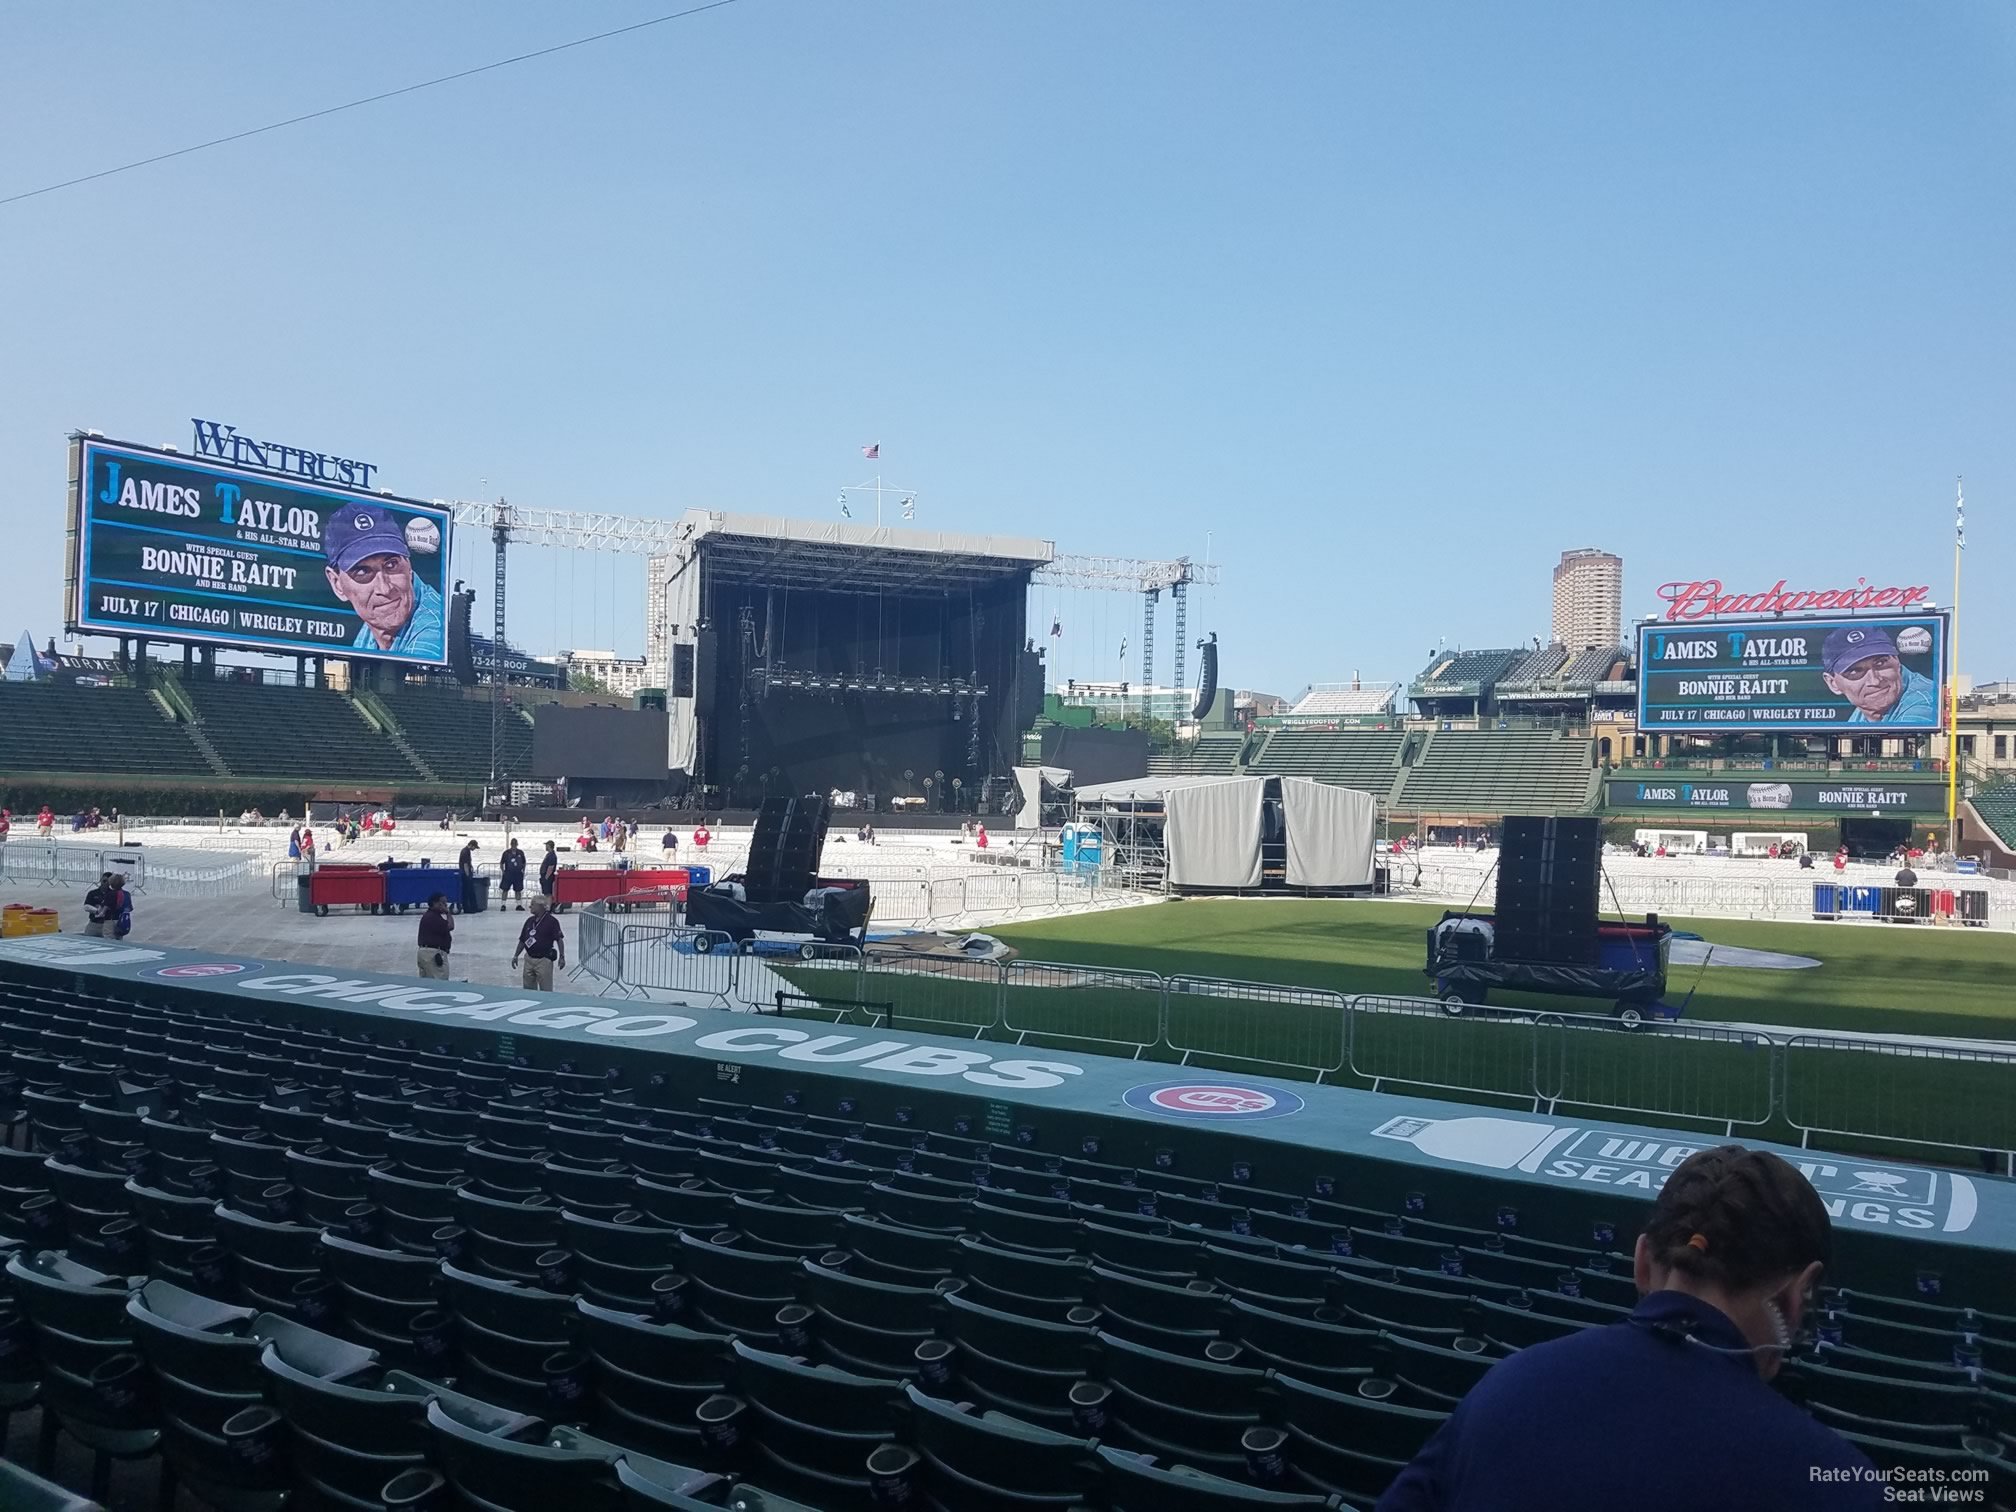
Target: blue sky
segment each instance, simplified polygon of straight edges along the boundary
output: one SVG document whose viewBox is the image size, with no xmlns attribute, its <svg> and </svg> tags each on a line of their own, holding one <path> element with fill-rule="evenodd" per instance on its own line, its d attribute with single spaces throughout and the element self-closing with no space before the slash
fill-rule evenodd
<svg viewBox="0 0 2016 1512">
<path fill-rule="evenodd" d="M 1072 552 L 1214 556 L 1224 586 L 1193 598 L 1190 632 L 1219 631 L 1228 682 L 1289 693 L 1311 681 L 1412 675 L 1434 644 L 1508 645 L 1546 631 L 1550 566 L 1563 547 L 1598 544 L 1624 555 L 1631 612 L 1664 580 L 1716 575 L 1733 588 L 1929 581 L 1948 600 L 1953 475 L 1967 474 L 1971 541 L 1962 661 L 1971 677 L 2016 676 L 2011 497 L 2016 491 L 2016 11 L 1993 3 L 1577 5 L 739 3 L 717 12 L 0 209 L 0 634 L 57 628 L 67 430 L 187 446 L 191 415 L 377 462 L 393 491 L 661 515 L 697 505 L 831 519 L 873 440 L 930 527 L 1046 537 Z M 659 5 L 102 3 L 0 11 L 0 195 L 662 12 Z M 511 631 L 525 644 L 642 647 L 642 569 L 635 561 L 517 553 Z M 1138 673 L 1139 610 L 1129 598 L 1036 593 L 1031 622 L 1065 621 L 1058 673 Z M 488 581 L 487 544 L 468 540 L 457 571 Z"/>
</svg>

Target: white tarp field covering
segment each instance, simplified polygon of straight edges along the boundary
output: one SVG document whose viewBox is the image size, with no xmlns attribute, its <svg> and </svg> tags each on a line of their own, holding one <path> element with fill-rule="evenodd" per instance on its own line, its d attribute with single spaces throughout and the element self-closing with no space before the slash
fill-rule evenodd
<svg viewBox="0 0 2016 1512">
<path fill-rule="evenodd" d="M 1304 778 L 1282 777 L 1281 787 L 1286 840 L 1286 885 L 1321 889 L 1369 886 L 1373 881 L 1377 804 L 1371 793 L 1328 785 Z"/>
<path fill-rule="evenodd" d="M 1166 795 L 1166 842 L 1169 882 L 1178 887 L 1246 889 L 1259 886 L 1262 874 L 1264 778 L 1229 778 L 1172 788 Z"/>
</svg>

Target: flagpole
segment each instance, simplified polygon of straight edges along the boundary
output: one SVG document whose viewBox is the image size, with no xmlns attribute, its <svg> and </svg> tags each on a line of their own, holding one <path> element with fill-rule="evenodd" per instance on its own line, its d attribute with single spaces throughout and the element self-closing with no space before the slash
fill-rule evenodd
<svg viewBox="0 0 2016 1512">
<path fill-rule="evenodd" d="M 1947 844 L 1950 852 L 1958 855 L 1957 820 L 1957 784 L 1960 755 L 1958 730 L 1959 672 L 1959 646 L 1962 556 L 1964 551 L 1964 480 L 1956 479 L 1956 518 L 1954 556 L 1954 583 L 1951 626 L 1948 638 L 1949 673 L 1948 694 L 1948 725 Z"/>
</svg>

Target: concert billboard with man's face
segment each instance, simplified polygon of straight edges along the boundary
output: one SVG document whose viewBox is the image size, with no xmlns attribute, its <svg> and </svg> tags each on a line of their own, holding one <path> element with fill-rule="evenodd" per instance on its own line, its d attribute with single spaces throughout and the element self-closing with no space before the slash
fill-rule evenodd
<svg viewBox="0 0 2016 1512">
<path fill-rule="evenodd" d="M 363 657 L 437 666 L 446 662 L 446 596 L 451 515 L 442 507 L 387 495 L 312 485 L 252 469 L 217 465 L 169 452 L 81 437 L 73 441 L 70 512 L 70 628 L 80 632 L 223 644 L 263 651 Z"/>
<path fill-rule="evenodd" d="M 1639 728 L 1649 733 L 1829 732 L 1882 735 L 1929 732 L 1943 727 L 1947 617 L 1938 611 L 1886 617 L 1790 619 L 1773 618 L 1691 624 L 1657 623 L 1640 626 L 1638 650 Z"/>
</svg>

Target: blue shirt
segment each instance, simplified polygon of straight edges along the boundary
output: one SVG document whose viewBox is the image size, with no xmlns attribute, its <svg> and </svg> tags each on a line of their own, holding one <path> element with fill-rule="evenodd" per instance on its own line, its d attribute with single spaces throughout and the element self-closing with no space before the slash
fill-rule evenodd
<svg viewBox="0 0 2016 1512">
<path fill-rule="evenodd" d="M 1378 1512 L 1825 1512 L 1862 1512 L 1887 1505 L 1873 1465 L 1857 1449 L 1764 1382 L 1747 1351 L 1747 1342 L 1726 1314 L 1685 1294 L 1666 1290 L 1644 1298 L 1628 1321 L 1524 1349 L 1493 1366 L 1378 1502 Z M 1653 1328 L 1691 1328 L 1695 1343 Z"/>
<path fill-rule="evenodd" d="M 367 624 L 362 627 L 352 644 L 354 648 L 382 655 L 403 655 L 438 661 L 444 654 L 444 620 L 441 596 L 416 575 L 414 579 L 414 605 L 412 613 L 389 647 L 380 648 L 374 630 Z"/>
<path fill-rule="evenodd" d="M 1898 701 L 1879 719 L 1871 719 L 1861 708 L 1856 708 L 1846 723 L 1893 723 L 1932 726 L 1939 722 L 1938 694 L 1936 686 L 1931 679 L 1907 667 L 1901 667 L 1902 680 Z"/>
</svg>

